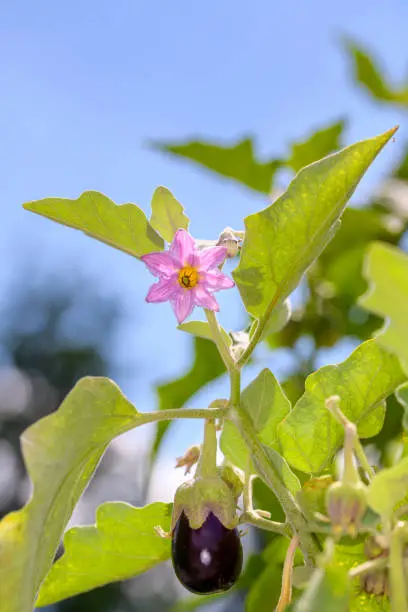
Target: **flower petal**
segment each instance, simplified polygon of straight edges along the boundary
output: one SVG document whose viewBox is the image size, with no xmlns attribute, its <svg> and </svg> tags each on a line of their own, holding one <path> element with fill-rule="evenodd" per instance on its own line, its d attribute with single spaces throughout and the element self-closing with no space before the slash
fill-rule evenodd
<svg viewBox="0 0 408 612">
<path fill-rule="evenodd" d="M 201 285 L 197 285 L 195 289 L 193 290 L 194 294 L 194 301 L 196 305 L 215 311 L 219 312 L 219 306 L 215 298 Z"/>
<path fill-rule="evenodd" d="M 140 258 L 145 264 L 149 270 L 153 275 L 158 277 L 161 276 L 168 278 L 176 271 L 176 266 L 175 262 L 173 258 L 169 252 L 155 252 L 144 255 Z"/>
<path fill-rule="evenodd" d="M 179 324 L 181 324 L 191 313 L 194 307 L 194 298 L 192 290 L 181 289 L 175 296 L 171 301 L 172 306 Z"/>
<path fill-rule="evenodd" d="M 235 284 L 234 281 L 220 271 L 216 270 L 210 270 L 212 271 L 201 272 L 200 277 L 200 284 L 204 287 L 209 291 L 219 291 L 219 290 L 232 288 Z"/>
<path fill-rule="evenodd" d="M 169 251 L 176 262 L 182 267 L 186 265 L 191 265 L 190 262 L 191 256 L 195 255 L 196 249 L 194 240 L 191 236 L 187 231 L 183 229 L 178 229 L 174 237 Z"/>
<path fill-rule="evenodd" d="M 145 299 L 148 302 L 163 302 L 169 300 L 174 297 L 175 294 L 178 290 L 177 280 L 177 276 L 174 275 L 170 278 L 160 278 L 158 282 L 152 285 L 149 290 Z"/>
<path fill-rule="evenodd" d="M 208 270 L 211 268 L 217 267 L 219 265 L 225 260 L 227 253 L 226 247 L 218 246 L 203 249 L 199 254 L 200 260 L 200 268 L 204 270 Z"/>
</svg>

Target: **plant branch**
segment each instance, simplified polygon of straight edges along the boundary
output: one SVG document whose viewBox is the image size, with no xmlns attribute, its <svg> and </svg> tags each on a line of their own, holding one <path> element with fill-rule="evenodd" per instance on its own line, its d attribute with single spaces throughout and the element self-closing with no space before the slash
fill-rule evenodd
<svg viewBox="0 0 408 612">
<path fill-rule="evenodd" d="M 164 420 L 179 419 L 214 419 L 223 417 L 226 412 L 226 408 L 223 407 L 219 408 L 193 409 L 171 409 L 142 413 L 138 413 L 138 417 L 143 421 L 142 424 Z"/>
<path fill-rule="evenodd" d="M 270 520 L 262 517 L 258 515 L 257 511 L 253 510 L 251 511 L 246 511 L 241 515 L 239 520 L 240 524 L 248 524 L 261 529 L 264 530 L 276 533 L 283 536 L 290 537 L 292 532 L 290 526 L 286 523 L 282 523 Z"/>
<path fill-rule="evenodd" d="M 299 544 L 304 556 L 307 565 L 314 566 L 316 557 L 320 551 L 315 536 L 309 532 L 307 522 L 294 498 L 282 481 L 280 475 L 269 459 L 262 444 L 259 440 L 250 419 L 240 404 L 240 373 L 235 371 L 230 373 L 231 381 L 231 406 L 228 415 L 237 427 L 250 452 L 258 474 L 275 494 L 280 502 L 293 533 L 299 536 Z"/>
</svg>

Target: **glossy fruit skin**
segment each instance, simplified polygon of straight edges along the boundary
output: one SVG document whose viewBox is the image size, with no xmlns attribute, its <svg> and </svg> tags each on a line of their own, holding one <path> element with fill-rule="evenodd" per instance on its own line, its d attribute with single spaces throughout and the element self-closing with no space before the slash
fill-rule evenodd
<svg viewBox="0 0 408 612">
<path fill-rule="evenodd" d="M 214 514 L 210 513 L 202 526 L 195 530 L 191 528 L 187 518 L 183 512 L 177 522 L 172 536 L 172 558 L 174 570 L 181 584 L 190 591 L 197 594 L 208 594 L 228 590 L 234 585 L 242 570 L 243 556 L 241 541 L 237 529 L 226 529 Z"/>
</svg>

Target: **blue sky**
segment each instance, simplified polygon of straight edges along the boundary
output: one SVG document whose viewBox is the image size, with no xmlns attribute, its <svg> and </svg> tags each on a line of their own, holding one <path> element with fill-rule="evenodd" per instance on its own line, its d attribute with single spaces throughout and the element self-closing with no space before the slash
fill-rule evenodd
<svg viewBox="0 0 408 612">
<path fill-rule="evenodd" d="M 284 155 L 290 142 L 305 138 L 312 130 L 343 117 L 349 118 L 344 144 L 373 135 L 403 121 L 403 113 L 375 104 L 354 86 L 341 46 L 341 36 L 350 35 L 378 53 L 392 79 L 406 76 L 408 8 L 407 0 L 371 1 L 344 0 L 341 4 L 319 0 L 278 2 L 233 0 L 197 2 L 74 0 L 66 2 L 4 0 L 0 4 L 0 143 L 2 213 L 0 227 L 0 289 L 6 290 L 21 268 L 37 274 L 53 270 L 66 280 L 80 273 L 94 280 L 102 295 L 118 297 L 126 316 L 113 350 L 115 361 L 127 367 L 118 379 L 124 390 L 143 411 L 156 407 L 152 382 L 178 375 L 189 362 L 190 340 L 175 329 L 175 322 L 169 305 L 145 305 L 144 296 L 153 279 L 137 261 L 78 233 L 23 211 L 22 202 L 47 196 L 76 197 L 85 189 L 100 190 L 117 202 L 133 201 L 147 211 L 152 192 L 159 183 L 168 187 L 185 207 L 192 220 L 191 232 L 200 237 L 215 237 L 224 226 L 242 227 L 242 218 L 266 204 L 258 195 L 152 151 L 146 145 L 150 139 L 176 140 L 199 136 L 229 142 L 248 134 L 255 135 L 259 156 Z M 357 193 L 357 200 L 373 189 L 396 158 L 407 131 L 402 124 L 399 140 L 382 154 Z M 244 317 L 236 294 L 221 295 L 221 319 L 228 328 L 238 328 Z M 190 403 L 198 406 L 221 391 L 219 384 Z M 188 428 L 185 424 L 172 440 L 172 452 Z"/>
</svg>

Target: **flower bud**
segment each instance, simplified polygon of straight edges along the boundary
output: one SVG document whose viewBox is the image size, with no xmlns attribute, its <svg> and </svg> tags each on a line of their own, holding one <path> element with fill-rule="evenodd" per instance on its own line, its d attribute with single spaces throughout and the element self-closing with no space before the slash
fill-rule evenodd
<svg viewBox="0 0 408 612">
<path fill-rule="evenodd" d="M 220 235 L 218 239 L 217 246 L 222 246 L 226 248 L 227 252 L 227 257 L 230 258 L 236 257 L 239 251 L 240 247 L 240 241 L 236 236 L 231 228 L 226 228 Z"/>
<path fill-rule="evenodd" d="M 366 486 L 361 482 L 355 482 L 353 483 L 341 481 L 332 484 L 327 491 L 326 500 L 327 511 L 333 525 L 334 532 L 339 536 L 344 535 L 348 535 L 354 538 L 357 536 L 358 530 L 367 508 L 366 493 Z"/>
</svg>

